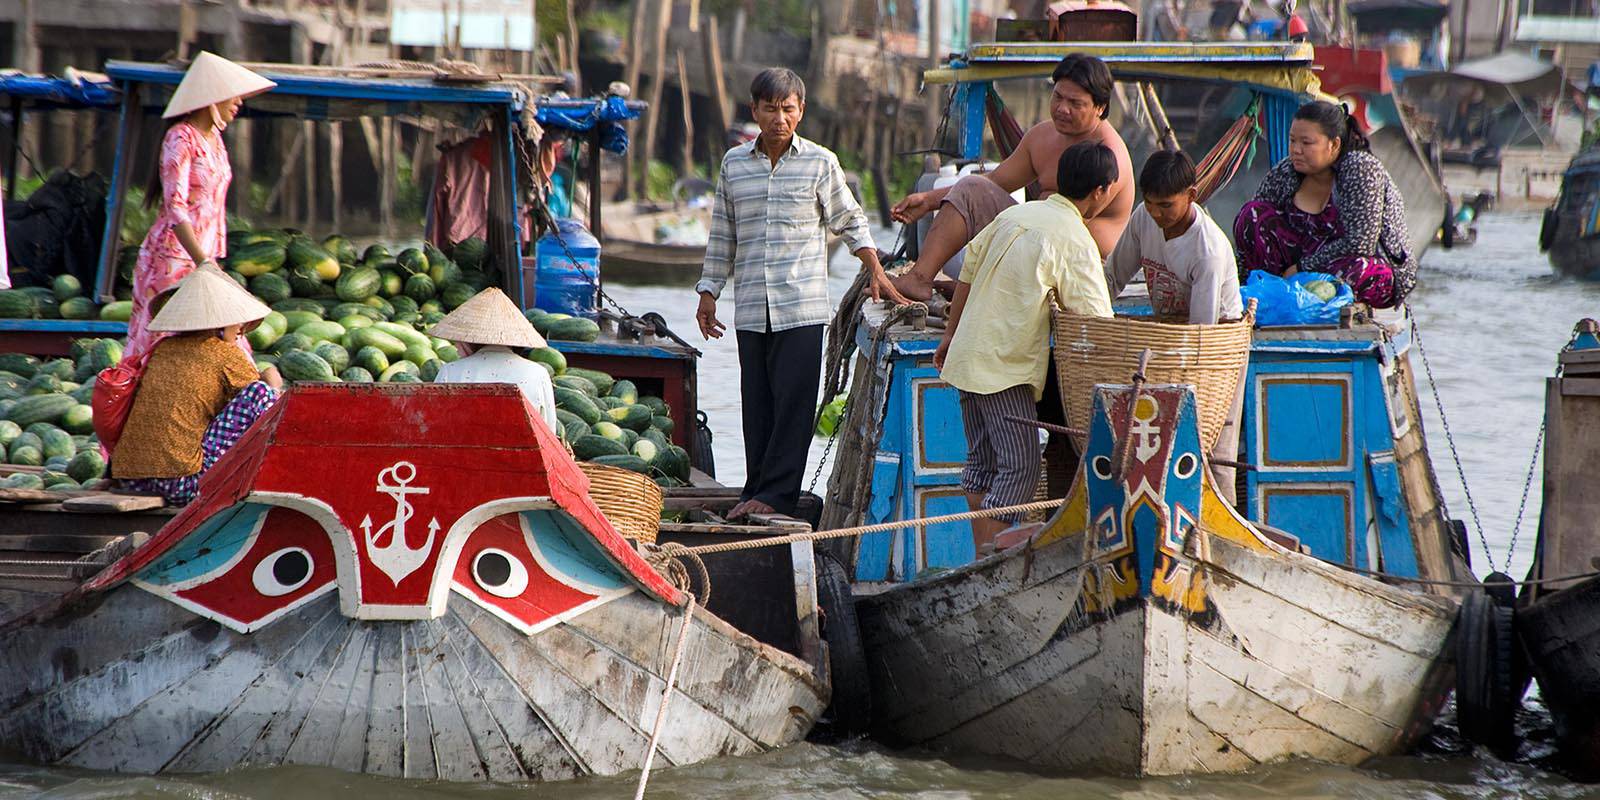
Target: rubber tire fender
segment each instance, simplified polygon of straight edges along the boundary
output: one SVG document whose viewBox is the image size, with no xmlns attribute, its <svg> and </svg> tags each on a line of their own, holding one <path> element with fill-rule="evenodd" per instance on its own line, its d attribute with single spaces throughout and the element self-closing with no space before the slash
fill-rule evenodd
<svg viewBox="0 0 1600 800">
<path fill-rule="evenodd" d="M 821 634 L 826 645 L 832 691 L 830 704 L 823 716 L 833 721 L 833 732 L 844 737 L 867 733 L 871 724 L 871 688 L 866 656 L 847 569 L 830 552 L 816 550 L 818 604 L 821 614 Z"/>
<path fill-rule="evenodd" d="M 1521 704 L 1521 694 L 1517 690 L 1526 686 L 1517 679 L 1514 620 L 1514 609 L 1498 603 L 1485 591 L 1475 591 L 1463 598 L 1456 620 L 1456 662 L 1457 676 L 1456 699 L 1458 727 L 1463 738 L 1488 747 L 1498 754 L 1515 753 L 1515 714 Z"/>
<path fill-rule="evenodd" d="M 1456 207 L 1453 199 L 1447 199 L 1443 221 L 1440 230 L 1440 244 L 1445 249 L 1451 249 L 1455 246 L 1456 232 Z"/>
</svg>

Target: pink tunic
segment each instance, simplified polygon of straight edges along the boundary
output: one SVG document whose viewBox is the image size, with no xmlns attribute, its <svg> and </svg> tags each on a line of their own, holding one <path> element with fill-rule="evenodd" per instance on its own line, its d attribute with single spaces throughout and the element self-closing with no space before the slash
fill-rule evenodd
<svg viewBox="0 0 1600 800">
<path fill-rule="evenodd" d="M 179 241 L 174 228 L 181 223 L 189 223 L 201 248 L 215 260 L 226 255 L 225 199 L 232 175 L 225 146 L 219 135 L 206 135 L 185 121 L 171 125 L 163 139 L 159 168 L 163 193 L 159 213 L 142 244 L 133 278 L 132 299 L 133 307 L 125 356 L 130 357 L 149 351 L 165 334 L 148 332 L 150 300 L 175 285 L 197 266 Z M 243 336 L 237 338 L 248 354 L 249 350 Z"/>
</svg>

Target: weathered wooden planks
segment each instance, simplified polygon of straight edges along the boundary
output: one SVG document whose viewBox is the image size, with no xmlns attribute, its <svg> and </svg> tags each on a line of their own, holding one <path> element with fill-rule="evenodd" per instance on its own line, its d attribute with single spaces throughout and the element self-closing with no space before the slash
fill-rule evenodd
<svg viewBox="0 0 1600 800">
<path fill-rule="evenodd" d="M 881 732 L 895 742 L 1006 756 L 1052 767 L 1085 767 L 1148 774 L 1241 770 L 1259 763 L 1300 756 L 1352 764 L 1400 748 L 1432 699 L 1426 677 L 1440 658 L 1454 619 L 1451 601 L 1380 584 L 1297 554 L 1261 553 L 1210 536 L 1190 568 L 1201 571 L 1215 613 L 1196 617 L 1145 599 L 1128 601 L 1112 616 L 1082 616 L 1079 600 L 1086 572 L 1082 534 L 1035 550 L 1030 561 L 1021 549 L 949 574 L 914 582 L 858 601 Z"/>
</svg>

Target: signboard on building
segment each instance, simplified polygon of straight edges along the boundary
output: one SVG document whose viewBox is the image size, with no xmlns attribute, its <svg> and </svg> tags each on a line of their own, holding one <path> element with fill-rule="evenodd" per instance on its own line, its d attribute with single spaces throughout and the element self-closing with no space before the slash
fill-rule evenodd
<svg viewBox="0 0 1600 800">
<path fill-rule="evenodd" d="M 396 45 L 427 47 L 458 47 L 464 49 L 531 51 L 536 40 L 533 0 L 391 0 L 390 41 Z"/>
</svg>

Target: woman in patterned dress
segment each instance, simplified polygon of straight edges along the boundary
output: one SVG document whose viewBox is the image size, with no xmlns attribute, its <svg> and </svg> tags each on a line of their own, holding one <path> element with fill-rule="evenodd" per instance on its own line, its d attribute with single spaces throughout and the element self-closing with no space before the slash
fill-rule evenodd
<svg viewBox="0 0 1600 800">
<path fill-rule="evenodd" d="M 162 336 L 149 331 L 151 300 L 174 286 L 199 265 L 207 264 L 226 254 L 225 200 L 232 173 L 221 133 L 234 118 L 246 97 L 273 88 L 274 82 L 209 52 L 203 52 L 195 59 L 162 116 L 173 121 L 163 138 L 157 178 L 147 193 L 146 204 L 154 204 L 159 194 L 159 213 L 141 245 L 133 278 L 132 311 L 125 354 L 131 358 L 149 351 Z M 239 346 L 249 352 L 248 343 L 240 336 Z"/>
<path fill-rule="evenodd" d="M 1317 100 L 1300 107 L 1290 127 L 1290 156 L 1270 169 L 1255 198 L 1241 209 L 1234 224 L 1235 249 L 1241 276 L 1256 268 L 1287 277 L 1298 271 L 1332 273 L 1348 284 L 1358 299 L 1374 307 L 1398 306 L 1416 282 L 1416 262 L 1409 250 L 1403 196 L 1379 160 L 1368 151 L 1367 141 L 1353 118 L 1339 105 Z"/>
</svg>

